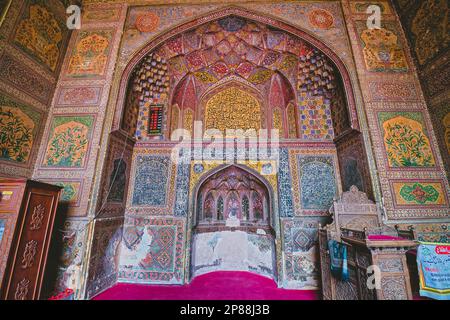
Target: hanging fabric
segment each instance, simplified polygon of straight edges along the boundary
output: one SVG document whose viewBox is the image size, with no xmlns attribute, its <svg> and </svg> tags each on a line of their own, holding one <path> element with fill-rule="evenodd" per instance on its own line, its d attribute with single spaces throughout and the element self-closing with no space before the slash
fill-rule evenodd
<svg viewBox="0 0 450 320">
<path fill-rule="evenodd" d="M 328 240 L 328 244 L 330 256 L 330 266 L 332 275 L 339 279 L 343 281 L 347 281 L 349 277 L 347 263 L 347 246 L 342 243 L 338 242 L 334 240 Z"/>
</svg>

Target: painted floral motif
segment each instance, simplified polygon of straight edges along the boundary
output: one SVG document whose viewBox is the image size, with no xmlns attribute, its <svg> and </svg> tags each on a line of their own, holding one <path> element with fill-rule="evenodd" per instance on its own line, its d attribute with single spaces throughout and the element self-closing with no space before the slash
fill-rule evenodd
<svg viewBox="0 0 450 320">
<path fill-rule="evenodd" d="M 431 185 L 423 185 L 419 183 L 415 183 L 411 185 L 404 185 L 400 190 L 400 194 L 405 201 L 414 202 L 418 204 L 424 204 L 428 202 L 435 202 L 439 196 L 439 192 Z"/>
<path fill-rule="evenodd" d="M 137 29 L 142 32 L 150 32 L 154 31 L 158 28 L 159 24 L 159 17 L 153 12 L 147 12 L 142 14 L 141 14 L 136 18 L 136 22 L 135 24 Z"/>
<path fill-rule="evenodd" d="M 395 200 L 395 204 L 402 206 L 418 206 L 422 205 L 431 206 L 447 206 L 447 201 L 444 187 L 440 181 L 427 181 L 407 182 L 397 181 L 392 184 Z"/>
<path fill-rule="evenodd" d="M 266 69 L 259 69 L 251 75 L 249 76 L 248 81 L 254 84 L 261 84 L 269 80 L 271 77 L 273 73 L 273 71 Z"/>
<path fill-rule="evenodd" d="M 217 82 L 217 80 L 213 75 L 208 72 L 204 71 L 194 72 L 195 77 L 201 81 L 201 82 L 206 83 L 213 83 Z"/>
<path fill-rule="evenodd" d="M 103 75 L 106 67 L 108 54 L 109 52 L 112 35 L 112 31 L 102 31 L 90 32 L 86 31 L 80 33 L 77 43 L 70 59 L 67 74 L 72 77 L 94 77 Z"/>
<path fill-rule="evenodd" d="M 63 39 L 62 30 L 54 15 L 45 7 L 37 4 L 29 6 L 29 17 L 21 21 L 18 26 L 17 31 L 14 38 L 15 42 L 39 60 L 44 63 L 53 71 L 55 71 L 60 53 L 59 47 Z"/>
<path fill-rule="evenodd" d="M 364 46 L 363 53 L 366 66 L 369 71 L 383 72 L 387 71 L 404 72 L 408 70 L 406 59 L 403 49 L 399 44 L 398 36 L 386 26 L 383 28 L 365 29 L 360 34 Z"/>
<path fill-rule="evenodd" d="M 284 138 L 283 124 L 282 117 L 281 109 L 277 108 L 273 110 L 273 118 L 272 123 L 273 129 L 275 129 L 279 130 L 279 136 L 280 138 Z"/>
<path fill-rule="evenodd" d="M 321 29 L 329 29 L 333 27 L 334 25 L 334 19 L 332 14 L 326 10 L 322 9 L 313 9 L 308 15 L 309 20 L 311 25 L 314 27 Z"/>
<path fill-rule="evenodd" d="M 145 258 L 140 261 L 140 266 L 146 270 L 161 272 L 173 272 L 174 266 L 173 261 L 175 257 L 175 241 L 176 227 L 172 226 L 166 226 L 162 227 L 148 227 L 147 231 L 152 240 L 149 246 L 149 250 Z"/>
<path fill-rule="evenodd" d="M 93 122 L 93 118 L 89 116 L 85 117 L 57 117 L 54 119 L 53 128 L 51 132 L 44 160 L 44 166 L 63 167 L 80 167 L 84 166 L 85 158 L 88 149 L 88 145 L 91 128 Z"/>
<path fill-rule="evenodd" d="M 23 112 L 17 108 L 4 107 L 0 107 L 0 159 L 15 161 L 21 163 L 27 162 L 29 158 L 33 142 L 33 132 L 35 125 L 31 118 L 29 117 Z"/>
<path fill-rule="evenodd" d="M 404 117 L 406 116 L 399 115 L 387 120 L 382 124 L 384 131 L 384 142 L 388 158 L 389 165 L 392 167 L 431 167 L 435 165 L 435 161 L 431 149 L 429 140 L 421 123 L 415 120 Z M 381 113 L 381 118 L 385 117 L 389 113 Z M 417 113 L 410 113 L 414 115 Z M 416 119 L 420 120 L 421 118 Z"/>
</svg>

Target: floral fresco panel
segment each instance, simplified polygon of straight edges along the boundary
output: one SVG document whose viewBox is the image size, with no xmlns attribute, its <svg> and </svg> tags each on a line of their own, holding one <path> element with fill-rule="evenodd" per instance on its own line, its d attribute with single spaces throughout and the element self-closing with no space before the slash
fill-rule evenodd
<svg viewBox="0 0 450 320">
<path fill-rule="evenodd" d="M 29 107 L 0 94 L 0 160 L 12 161 L 18 163 L 27 163 L 30 157 L 33 144 L 41 118 L 41 114 Z"/>
<path fill-rule="evenodd" d="M 93 78 L 103 76 L 106 70 L 108 58 L 111 48 L 111 43 L 113 35 L 113 30 L 107 31 L 81 31 L 79 34 L 68 65 L 67 75 L 72 78 Z"/>
<path fill-rule="evenodd" d="M 62 54 L 63 48 L 63 44 L 68 34 L 68 30 L 63 19 L 59 18 L 55 13 L 58 8 L 61 12 L 63 8 L 59 1 L 53 1 L 31 0 L 29 5 L 25 6 L 16 30 L 14 37 L 14 43 L 38 61 L 42 63 L 52 71 L 55 71 L 58 65 L 59 58 Z"/>
<path fill-rule="evenodd" d="M 80 168 L 84 167 L 89 145 L 89 141 L 94 121 L 94 116 L 56 116 L 53 120 L 50 132 L 46 151 L 44 159 L 43 165 L 49 167 L 65 167 Z"/>
<path fill-rule="evenodd" d="M 395 197 L 396 205 L 401 206 L 443 206 L 447 205 L 445 189 L 440 181 L 425 181 L 417 180 L 419 181 L 403 182 L 405 181 L 400 182 L 396 181 L 392 183 L 393 190 Z"/>
<path fill-rule="evenodd" d="M 404 49 L 400 40 L 397 24 L 390 21 L 383 21 L 381 28 L 376 28 L 368 29 L 365 20 L 355 22 L 361 40 L 363 56 L 367 70 L 373 72 L 404 72 L 408 71 L 408 66 Z"/>
<path fill-rule="evenodd" d="M 422 112 L 379 112 L 378 117 L 388 161 L 389 167 L 434 167 L 436 163 L 431 147 Z"/>
</svg>

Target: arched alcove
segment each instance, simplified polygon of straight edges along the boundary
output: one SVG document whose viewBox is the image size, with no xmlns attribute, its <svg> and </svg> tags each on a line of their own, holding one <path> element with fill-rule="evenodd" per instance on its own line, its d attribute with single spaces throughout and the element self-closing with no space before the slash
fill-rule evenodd
<svg viewBox="0 0 450 320">
<path fill-rule="evenodd" d="M 176 128 L 189 128 L 195 120 L 204 120 L 204 110 L 209 100 L 216 95 L 231 88 L 237 89 L 256 98 L 261 109 L 261 127 L 282 129 L 281 138 L 288 148 L 303 142 L 302 113 L 299 108 L 306 96 L 311 101 L 326 104 L 329 112 L 324 112 L 332 132 L 325 142 L 319 138 L 304 145 L 333 148 L 351 135 L 364 148 L 360 133 L 350 76 L 344 64 L 332 50 L 308 33 L 274 19 L 257 15 L 240 8 L 225 8 L 175 28 L 154 39 L 133 58 L 124 71 L 118 97 L 115 121 L 113 128 L 123 132 L 133 127 L 129 122 L 136 122 L 134 131 L 145 130 L 147 136 L 135 137 L 135 152 L 147 148 L 171 148 L 175 143 L 169 141 L 170 133 Z M 250 237 L 272 236 L 272 240 L 267 243 L 271 256 L 275 251 L 275 234 L 281 237 L 280 218 L 277 213 L 288 201 L 281 200 L 280 189 L 273 191 L 268 183 L 258 178 L 267 188 L 269 197 L 265 198 L 251 192 L 235 196 L 212 193 L 198 194 L 197 187 L 192 188 L 187 180 L 184 186 L 189 185 L 185 199 L 189 199 L 188 207 L 192 214 L 176 212 L 178 216 L 186 215 L 186 238 L 184 270 L 187 274 L 197 251 L 194 244 L 197 234 L 198 212 L 204 211 L 207 200 L 208 219 L 226 220 L 229 203 L 238 202 L 238 215 L 247 217 L 246 208 L 248 202 L 248 217 L 252 217 L 250 209 L 252 203 L 258 203 L 257 217 L 269 211 L 269 222 L 267 226 L 255 224 L 241 230 L 235 226 L 227 226 L 223 223 L 221 232 L 240 232 L 242 236 Z M 264 34 L 260 43 L 257 39 L 246 40 L 238 37 L 239 28 L 255 28 L 254 33 Z M 202 30 L 197 48 L 189 47 L 185 44 L 185 37 L 192 36 L 198 29 Z M 203 58 L 213 49 L 218 50 L 224 40 L 228 41 L 228 49 L 220 48 L 222 54 L 215 58 Z M 283 262 L 279 261 L 268 272 L 260 270 L 260 272 L 276 279 L 277 273 L 283 271 L 275 268 Z M 275 42 L 266 39 L 282 35 L 284 45 L 276 47 Z M 217 40 L 212 39 L 217 32 L 224 32 L 224 38 Z M 194 266 L 190 276 L 196 275 L 206 270 L 196 270 Z M 281 250 L 282 244 L 281 239 L 277 239 L 277 250 Z M 211 245 L 215 242 L 212 232 L 203 232 L 210 234 Z M 137 104 L 128 109 L 126 101 Z M 240 50 L 241 56 L 233 54 L 232 50 Z M 118 124 L 118 117 L 122 118 L 122 128 Z M 156 119 L 155 126 L 150 123 L 150 119 Z M 239 222 L 239 228 L 246 224 Z M 259 59 L 252 56 L 258 53 Z M 149 82 L 156 80 L 153 86 Z M 202 43 L 209 44 L 202 48 Z M 239 42 L 244 48 L 239 49 Z M 246 68 L 251 64 L 253 69 Z M 150 141 L 154 139 L 166 141 Z"/>
<path fill-rule="evenodd" d="M 351 129 L 359 129 L 353 94 L 347 71 L 340 59 L 322 43 L 303 31 L 287 26 L 276 20 L 263 19 L 240 8 L 227 8 L 190 28 L 178 27 L 179 32 L 170 36 L 162 36 L 155 46 L 149 45 L 138 54 L 139 60 L 135 56 L 125 71 L 124 77 L 128 77 L 128 89 L 119 91 L 119 103 L 125 102 L 121 128 L 138 139 L 169 139 L 174 127 L 192 129 L 194 119 L 204 121 L 204 95 L 231 80 L 257 92 L 261 102 L 262 128 L 278 128 L 282 132 L 281 139 L 303 139 L 312 134 L 303 125 L 312 121 L 306 110 L 313 104 L 324 104 L 318 118 L 327 117 L 325 133 L 321 132 L 316 139 L 324 138 L 331 140 Z M 291 105 L 300 105 L 300 111 L 293 109 Z M 241 95 L 241 90 L 235 90 L 234 95 Z"/>
<path fill-rule="evenodd" d="M 191 250 L 192 254 L 190 263 L 191 279 L 203 273 L 218 271 L 248 271 L 276 279 L 275 233 L 273 229 L 273 213 L 272 192 L 264 179 L 244 166 L 236 165 L 220 166 L 206 174 L 199 182 L 194 192 L 194 208 L 193 233 L 191 243 Z"/>
</svg>

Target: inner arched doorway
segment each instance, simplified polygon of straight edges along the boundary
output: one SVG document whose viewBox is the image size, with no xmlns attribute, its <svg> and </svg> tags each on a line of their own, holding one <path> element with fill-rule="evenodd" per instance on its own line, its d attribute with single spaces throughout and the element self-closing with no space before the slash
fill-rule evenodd
<svg viewBox="0 0 450 320">
<path fill-rule="evenodd" d="M 275 241 L 275 234 L 272 224 L 273 205 L 271 192 L 265 182 L 255 174 L 240 166 L 230 165 L 214 170 L 200 182 L 195 197 L 195 218 L 193 225 L 191 268 L 191 278 L 214 271 L 250 271 L 276 280 Z"/>
</svg>

